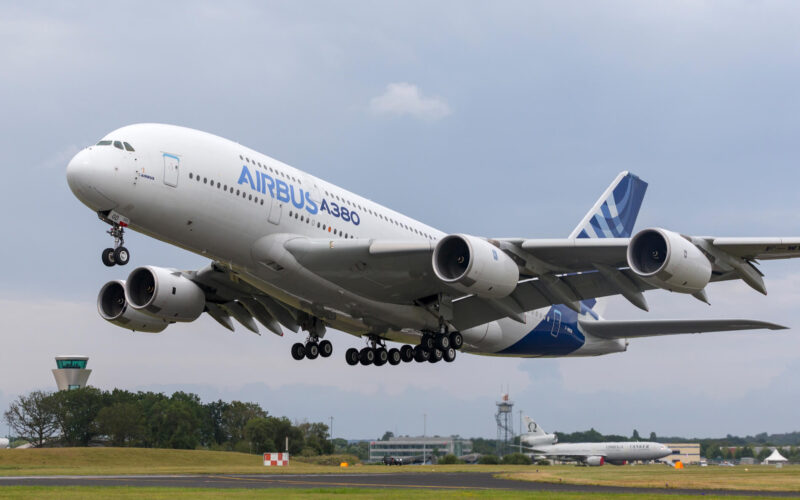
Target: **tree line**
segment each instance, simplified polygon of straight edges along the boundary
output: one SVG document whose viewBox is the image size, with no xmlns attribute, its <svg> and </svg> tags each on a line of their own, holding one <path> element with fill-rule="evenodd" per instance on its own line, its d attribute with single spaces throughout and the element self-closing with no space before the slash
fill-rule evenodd
<svg viewBox="0 0 800 500">
<path fill-rule="evenodd" d="M 309 456 L 333 453 L 333 447 L 328 434 L 329 426 L 318 422 L 293 424 L 288 418 L 271 416 L 258 403 L 235 401 L 227 402 L 220 400 L 203 404 L 197 394 L 176 392 L 169 396 L 162 393 L 146 392 L 133 392 L 117 389 L 106 391 L 88 387 L 74 390 L 56 392 L 36 391 L 17 397 L 4 413 L 5 420 L 16 435 L 36 446 L 87 446 L 100 443 L 112 446 L 185 449 L 205 449 L 256 453 L 284 451 L 287 438 L 289 454 Z"/>
</svg>

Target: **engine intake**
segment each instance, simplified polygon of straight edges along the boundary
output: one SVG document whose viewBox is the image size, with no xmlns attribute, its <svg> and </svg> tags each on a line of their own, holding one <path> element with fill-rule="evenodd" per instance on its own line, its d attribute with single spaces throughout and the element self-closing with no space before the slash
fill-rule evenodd
<svg viewBox="0 0 800 500">
<path fill-rule="evenodd" d="M 438 242 L 433 253 L 433 269 L 439 279 L 462 292 L 488 298 L 502 298 L 508 296 L 516 288 L 519 277 L 519 271 L 517 265 L 508 255 L 485 240 L 468 235 L 458 234 L 447 236 Z"/>
<path fill-rule="evenodd" d="M 131 272 L 125 285 L 125 297 L 132 308 L 157 318 L 161 318 L 174 322 L 191 322 L 198 318 L 205 308 L 205 295 L 202 289 L 192 281 L 183 276 L 180 272 L 153 266 L 146 266 L 138 268 Z"/>
<path fill-rule="evenodd" d="M 99 292 L 97 302 L 98 311 L 101 317 L 113 324 L 133 331 L 153 333 L 158 333 L 162 331 L 168 326 L 169 322 L 162 319 L 153 317 L 129 307 L 125 295 L 125 281 L 117 280 L 106 283 Z"/>
<path fill-rule="evenodd" d="M 630 241 L 627 252 L 627 258 L 630 268 L 645 281 L 657 287 L 675 292 L 692 294 L 703 290 L 710 280 L 712 269 L 710 261 L 693 243 L 677 233 L 659 228 L 641 230 Z"/>
</svg>

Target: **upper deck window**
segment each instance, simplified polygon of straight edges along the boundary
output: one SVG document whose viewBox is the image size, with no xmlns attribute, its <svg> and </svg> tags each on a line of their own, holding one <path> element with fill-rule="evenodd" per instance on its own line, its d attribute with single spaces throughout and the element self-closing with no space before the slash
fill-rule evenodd
<svg viewBox="0 0 800 500">
<path fill-rule="evenodd" d="M 104 146 L 111 145 L 113 141 L 109 140 L 101 140 L 95 145 L 100 146 Z"/>
<path fill-rule="evenodd" d="M 127 142 L 123 142 L 124 146 L 126 151 L 134 152 L 135 151 L 133 147 L 128 143 Z"/>
</svg>

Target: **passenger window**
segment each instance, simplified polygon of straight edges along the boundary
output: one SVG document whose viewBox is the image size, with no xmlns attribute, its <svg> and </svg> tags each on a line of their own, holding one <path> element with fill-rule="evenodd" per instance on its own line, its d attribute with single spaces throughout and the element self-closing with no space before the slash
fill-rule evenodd
<svg viewBox="0 0 800 500">
<path fill-rule="evenodd" d="M 97 143 L 98 146 L 107 146 L 112 144 L 112 141 L 108 140 L 102 140 Z"/>
<path fill-rule="evenodd" d="M 123 142 L 124 146 L 126 151 L 133 152 L 135 151 L 133 147 L 128 143 L 127 142 Z"/>
<path fill-rule="evenodd" d="M 119 141 L 114 141 L 113 146 L 121 150 L 123 150 L 124 149 L 122 143 Z"/>
</svg>

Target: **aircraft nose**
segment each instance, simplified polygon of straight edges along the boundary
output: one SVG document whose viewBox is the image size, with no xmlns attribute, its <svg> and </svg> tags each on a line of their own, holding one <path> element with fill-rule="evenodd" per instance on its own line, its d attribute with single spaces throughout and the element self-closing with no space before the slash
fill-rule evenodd
<svg viewBox="0 0 800 500">
<path fill-rule="evenodd" d="M 85 190 L 88 185 L 87 180 L 88 169 L 89 171 L 88 158 L 85 149 L 75 155 L 70 161 L 67 166 L 66 173 L 67 181 L 70 188 L 77 197 L 79 192 Z"/>
<path fill-rule="evenodd" d="M 67 182 L 74 195 L 82 202 L 94 210 L 99 211 L 109 210 L 115 207 L 115 203 L 101 192 L 98 188 L 98 183 L 102 182 L 103 176 L 100 167 L 95 160 L 90 147 L 77 153 L 67 165 L 66 174 Z"/>
</svg>

